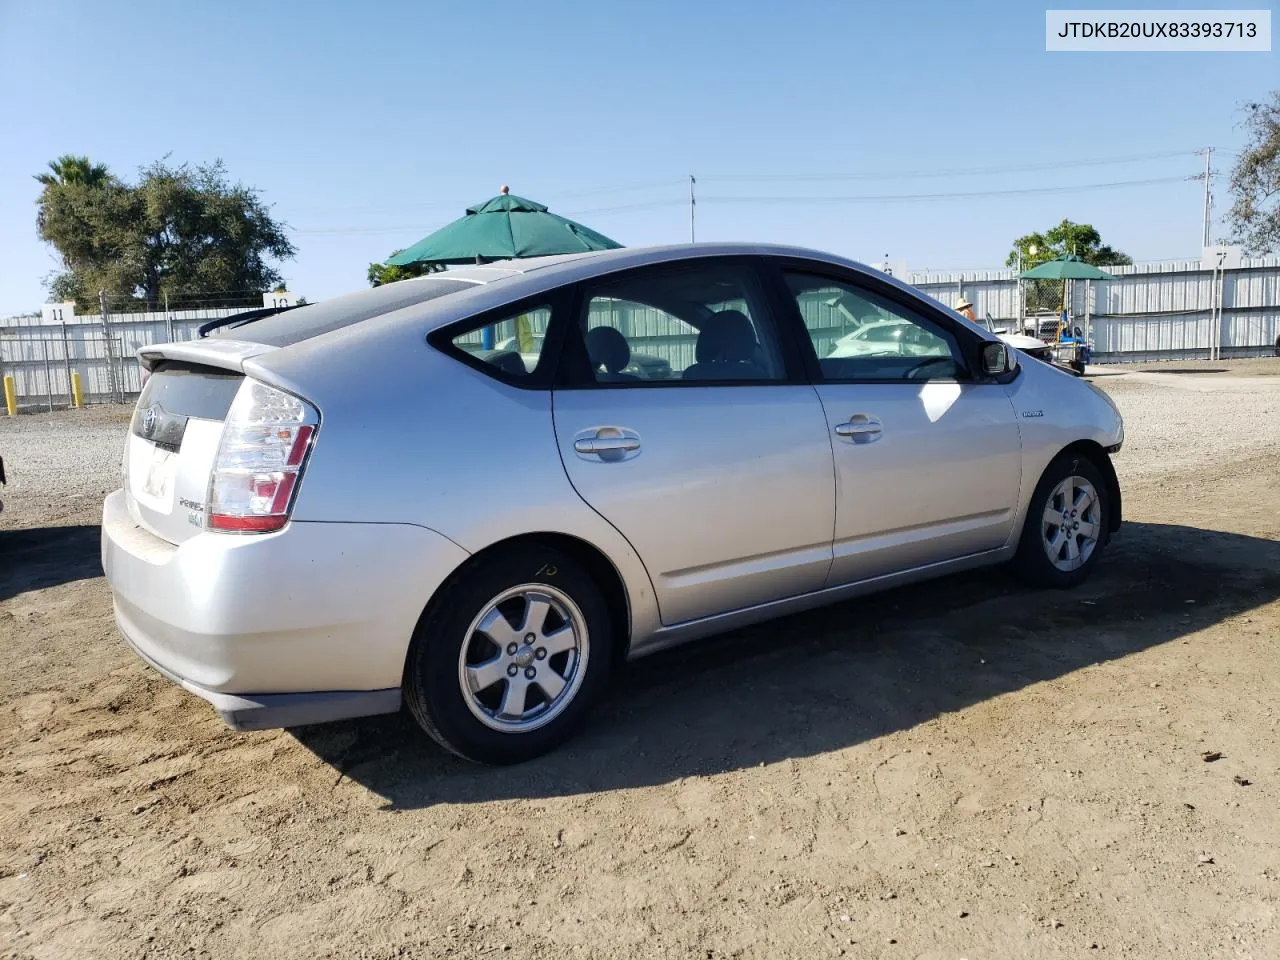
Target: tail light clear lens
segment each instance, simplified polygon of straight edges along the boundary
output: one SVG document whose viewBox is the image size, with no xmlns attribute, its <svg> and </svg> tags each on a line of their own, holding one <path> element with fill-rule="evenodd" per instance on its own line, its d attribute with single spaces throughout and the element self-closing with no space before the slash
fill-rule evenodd
<svg viewBox="0 0 1280 960">
<path fill-rule="evenodd" d="M 238 391 L 226 418 L 210 483 L 206 513 L 208 527 L 221 532 L 262 533 L 280 529 L 287 523 L 319 417 L 313 407 L 296 397 L 246 377 Z"/>
</svg>

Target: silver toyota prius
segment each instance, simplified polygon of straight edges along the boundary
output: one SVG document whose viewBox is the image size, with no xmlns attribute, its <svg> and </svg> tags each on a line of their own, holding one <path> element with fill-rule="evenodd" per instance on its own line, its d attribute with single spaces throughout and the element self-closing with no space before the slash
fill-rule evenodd
<svg viewBox="0 0 1280 960">
<path fill-rule="evenodd" d="M 1121 519 L 1121 495 L 1111 461 L 1124 439 L 1121 415 L 1102 391 L 1046 364 L 1024 362 L 994 335 L 880 271 L 811 250 L 759 245 L 698 244 L 497 263 L 448 271 L 266 316 L 251 315 L 194 341 L 147 347 L 138 353 L 148 376 L 129 430 L 119 489 L 104 504 L 102 556 L 122 636 L 145 661 L 214 707 L 237 730 L 292 726 L 407 709 L 448 750 L 480 762 L 515 763 L 551 749 L 579 726 L 617 663 L 688 640 L 882 589 L 980 566 L 1006 564 L 1033 586 L 1070 587 L 1087 578 Z M 868 321 L 915 330 L 847 355 L 834 346 Z M 661 358 L 666 377 L 632 373 L 635 354 Z"/>
</svg>

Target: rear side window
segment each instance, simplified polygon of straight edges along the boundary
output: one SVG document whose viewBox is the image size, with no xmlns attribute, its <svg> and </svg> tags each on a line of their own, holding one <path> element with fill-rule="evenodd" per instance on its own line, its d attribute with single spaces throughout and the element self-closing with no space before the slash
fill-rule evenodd
<svg viewBox="0 0 1280 960">
<path fill-rule="evenodd" d="M 530 381 L 543 358 L 548 329 L 552 312 L 550 306 L 542 305 L 528 308 L 455 335 L 449 341 L 454 349 L 467 355 L 488 371 L 518 381 Z"/>
</svg>

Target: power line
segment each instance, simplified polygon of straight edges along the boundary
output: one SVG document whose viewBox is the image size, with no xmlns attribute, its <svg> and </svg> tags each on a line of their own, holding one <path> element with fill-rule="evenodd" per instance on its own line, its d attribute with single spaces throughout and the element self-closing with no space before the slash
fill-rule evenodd
<svg viewBox="0 0 1280 960">
<path fill-rule="evenodd" d="M 372 226 L 357 226 L 307 229 L 293 228 L 293 233 L 312 235 L 338 235 L 383 234 L 423 230 L 423 224 L 411 224 Z M 565 212 L 564 216 L 575 217 L 607 213 L 685 205 L 687 199 L 667 199 Z"/>
<path fill-rule="evenodd" d="M 1180 150 L 1022 164 L 930 170 L 825 174 L 707 174 L 700 177 L 705 182 L 800 182 L 804 183 L 918 179 L 1034 172 L 1129 163 L 1194 156 L 1200 151 Z M 796 203 L 811 202 L 878 203 L 1062 193 L 1096 189 L 1108 189 L 1171 182 L 1184 178 L 1167 177 L 1072 186 L 913 194 L 809 197 L 805 196 L 704 196 L 699 199 L 712 203 Z M 294 227 L 292 231 L 300 235 L 325 236 L 385 235 L 422 230 L 422 223 L 400 225 L 320 227 Z M 565 193 L 552 193 L 554 199 L 597 196 L 686 185 L 687 179 L 666 178 L 632 182 Z M 685 205 L 685 199 L 673 197 L 567 211 L 568 216 L 604 215 Z M 382 211 L 404 213 L 417 211 L 466 209 L 459 204 L 440 202 L 397 204 L 393 207 L 348 208 L 341 212 L 357 215 Z"/>
<path fill-rule="evenodd" d="M 687 182 L 682 177 L 669 179 L 642 181 L 570 192 L 552 191 L 547 195 L 553 199 L 565 200 L 619 193 L 648 190 L 664 187 L 682 186 Z M 328 208 L 323 212 L 353 215 L 372 213 L 441 210 L 453 210 L 461 214 L 471 203 L 431 201 L 429 202 L 396 204 L 391 206 L 361 206 L 342 208 Z M 299 216 L 314 215 L 314 210 L 304 212 L 286 207 L 281 209 L 286 215 Z"/>
<path fill-rule="evenodd" d="M 909 194 L 839 195 L 741 196 L 707 195 L 699 198 L 700 203 L 863 203 L 906 202 L 1022 195 L 1064 193 L 1106 189 L 1133 187 L 1186 181 L 1188 177 L 1179 175 L 1166 177 L 1051 187 L 1037 187 L 995 190 Z"/>
<path fill-rule="evenodd" d="M 890 180 L 928 178 L 952 176 L 969 176 L 1079 168 L 1193 156 L 1197 150 L 1183 150 L 1129 155 L 1118 157 L 1083 159 L 1012 165 L 960 168 L 926 171 L 869 172 L 838 174 L 708 174 L 699 176 L 708 181 L 743 181 L 747 182 L 784 181 L 818 182 L 823 181 Z"/>
<path fill-rule="evenodd" d="M 669 199 L 656 200 L 613 206 L 567 212 L 566 216 L 578 217 L 588 215 L 646 209 L 652 209 L 675 206 L 684 206 L 688 204 L 687 198 L 673 198 Z M 684 180 L 683 184 L 688 185 L 688 180 Z"/>
<path fill-rule="evenodd" d="M 1198 150 L 1180 150 L 1143 153 L 1109 157 L 1051 161 L 1035 163 L 930 170 L 862 172 L 834 174 L 710 174 L 698 175 L 703 181 L 722 182 L 824 182 L 920 179 L 1046 171 L 1129 163 L 1194 156 Z M 687 178 L 663 178 L 566 192 L 554 191 L 549 194 L 552 199 L 563 200 L 687 185 Z M 326 213 L 355 214 L 441 210 L 464 210 L 466 203 L 432 201 L 369 207 L 329 208 Z M 667 200 L 607 206 L 568 214 L 607 213 L 646 208 L 652 205 L 669 205 Z M 304 216 L 316 212 L 284 209 L 284 213 Z M 326 229 L 300 229 L 300 233 L 338 232 Z M 398 228 L 376 228 L 376 232 L 392 232 Z"/>
<path fill-rule="evenodd" d="M 668 179 L 645 181 L 615 186 L 601 187 L 580 191 L 551 193 L 551 196 L 562 198 L 573 198 L 650 189 L 662 187 L 684 186 L 687 182 L 687 178 L 668 178 Z"/>
<path fill-rule="evenodd" d="M 776 204 L 799 203 L 866 204 L 971 199 L 1024 195 L 1043 195 L 1138 187 L 1187 181 L 1187 175 L 1172 176 L 1071 185 L 990 190 L 903 194 L 874 194 L 852 195 L 829 194 L 807 195 L 729 195 L 699 194 L 698 204 Z M 310 235 L 373 235 L 410 232 L 423 230 L 421 223 L 395 225 L 294 229 L 294 233 Z M 576 217 L 685 206 L 688 198 L 674 198 L 570 211 L 565 215 Z"/>
</svg>

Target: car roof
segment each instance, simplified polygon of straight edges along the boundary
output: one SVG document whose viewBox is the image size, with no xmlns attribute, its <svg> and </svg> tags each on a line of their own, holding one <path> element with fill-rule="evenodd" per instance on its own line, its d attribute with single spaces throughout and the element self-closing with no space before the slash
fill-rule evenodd
<svg viewBox="0 0 1280 960">
<path fill-rule="evenodd" d="M 555 288 L 636 267 L 714 257 L 749 256 L 800 259 L 868 274 L 919 297 L 919 293 L 893 277 L 865 265 L 834 255 L 803 247 L 763 243 L 715 242 L 635 247 L 460 266 L 326 300 L 239 328 L 220 331 L 213 336 L 285 347 L 344 329 L 362 334 L 393 333 L 405 325 L 428 332 L 470 316 L 547 293 Z"/>
<path fill-rule="evenodd" d="M 732 242 L 711 242 L 623 248 L 567 255 L 500 261 L 474 266 L 466 266 L 428 275 L 406 283 L 425 283 L 434 278 L 461 280 L 482 289 L 469 290 L 426 304 L 430 326 L 434 328 L 466 315 L 545 292 L 557 287 L 600 277 L 636 267 L 717 257 L 758 256 L 808 260 L 873 274 L 892 282 L 897 281 L 865 265 L 830 254 L 802 247 L 772 244 Z"/>
<path fill-rule="evenodd" d="M 494 261 L 481 265 L 457 267 L 426 276 L 464 279 L 482 283 L 515 276 L 525 276 L 552 269 L 558 274 L 575 274 L 581 279 L 642 265 L 705 257 L 745 255 L 788 257 L 820 260 L 864 270 L 872 269 L 862 264 L 809 248 L 778 244 L 735 242 L 711 242 L 642 246 L 522 259 Z"/>
</svg>

